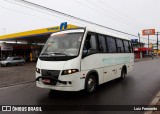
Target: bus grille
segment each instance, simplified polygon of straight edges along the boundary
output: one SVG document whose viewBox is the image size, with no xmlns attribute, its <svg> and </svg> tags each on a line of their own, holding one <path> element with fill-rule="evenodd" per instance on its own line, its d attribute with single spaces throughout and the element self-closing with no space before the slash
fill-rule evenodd
<svg viewBox="0 0 160 114">
<path fill-rule="evenodd" d="M 57 80 L 50 80 L 52 81 L 52 85 L 56 85 L 57 83 L 58 78 L 60 73 L 60 70 L 45 70 L 43 69 L 41 70 L 42 76 L 46 77 L 44 76 L 49 77 L 53 77 L 55 79 Z"/>
</svg>

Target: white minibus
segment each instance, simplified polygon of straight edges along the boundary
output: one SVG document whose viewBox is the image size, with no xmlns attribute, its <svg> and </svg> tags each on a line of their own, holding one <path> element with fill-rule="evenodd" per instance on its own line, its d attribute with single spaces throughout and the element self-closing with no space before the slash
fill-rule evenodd
<svg viewBox="0 0 160 114">
<path fill-rule="evenodd" d="M 121 79 L 125 78 L 126 74 L 132 70 L 134 65 L 134 56 L 132 48 L 132 44 L 128 38 L 112 34 L 102 31 L 94 29 L 94 30 L 86 28 L 78 28 L 74 29 L 70 29 L 64 30 L 51 34 L 44 46 L 40 55 L 37 62 L 36 69 L 36 86 L 42 88 L 53 90 L 66 91 L 74 91 L 85 90 L 86 92 L 93 93 L 98 85 L 99 85 L 117 78 L 121 78 Z"/>
</svg>

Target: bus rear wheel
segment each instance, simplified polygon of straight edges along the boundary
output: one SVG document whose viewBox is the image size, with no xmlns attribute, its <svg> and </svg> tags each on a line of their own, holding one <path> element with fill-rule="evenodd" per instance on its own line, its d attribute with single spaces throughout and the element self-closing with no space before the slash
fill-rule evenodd
<svg viewBox="0 0 160 114">
<path fill-rule="evenodd" d="M 124 67 L 121 72 L 121 76 L 120 79 L 124 79 L 126 77 L 126 73 Z"/>
<path fill-rule="evenodd" d="M 22 67 L 24 64 L 24 62 L 22 62 L 21 65 Z"/>
<path fill-rule="evenodd" d="M 7 67 L 11 65 L 10 63 L 7 63 L 6 66 Z"/>
<path fill-rule="evenodd" d="M 89 75 L 86 80 L 85 87 L 85 91 L 88 93 L 93 93 L 95 91 L 97 84 L 97 83 L 96 79 L 94 75 Z"/>
</svg>

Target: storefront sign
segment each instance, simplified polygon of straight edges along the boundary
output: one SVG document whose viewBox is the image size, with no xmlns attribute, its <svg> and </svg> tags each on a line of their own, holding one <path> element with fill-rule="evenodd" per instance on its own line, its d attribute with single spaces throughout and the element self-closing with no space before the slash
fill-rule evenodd
<svg viewBox="0 0 160 114">
<path fill-rule="evenodd" d="M 13 48 L 12 44 L 10 44 L 2 43 L 1 45 L 0 43 L 1 47 L 1 51 L 12 51 L 13 49 Z"/>
<path fill-rule="evenodd" d="M 143 36 L 148 35 L 155 35 L 155 29 L 144 29 L 146 30 L 142 30 L 142 35 L 145 35 Z"/>
</svg>

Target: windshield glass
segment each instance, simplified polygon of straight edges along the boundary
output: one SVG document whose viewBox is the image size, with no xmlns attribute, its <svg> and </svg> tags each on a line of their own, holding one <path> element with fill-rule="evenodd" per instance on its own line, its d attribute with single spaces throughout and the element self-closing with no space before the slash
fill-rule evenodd
<svg viewBox="0 0 160 114">
<path fill-rule="evenodd" d="M 6 61 L 11 61 L 13 58 L 14 57 L 7 57 Z"/>
<path fill-rule="evenodd" d="M 62 56 L 77 56 L 79 51 L 81 42 L 82 40 L 83 32 L 79 32 L 63 33 L 64 32 L 57 34 L 53 34 L 47 41 L 41 53 L 41 57 L 43 55 L 49 55 L 53 56 L 51 55 Z"/>
</svg>

